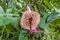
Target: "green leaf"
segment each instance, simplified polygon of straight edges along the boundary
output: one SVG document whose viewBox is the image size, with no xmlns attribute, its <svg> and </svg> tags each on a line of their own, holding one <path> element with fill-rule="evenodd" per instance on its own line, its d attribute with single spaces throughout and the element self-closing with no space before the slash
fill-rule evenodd
<svg viewBox="0 0 60 40">
<path fill-rule="evenodd" d="M 50 31 L 52 32 L 56 31 L 55 27 L 54 26 L 50 26 Z"/>
<path fill-rule="evenodd" d="M 22 31 L 19 36 L 19 40 L 28 40 L 28 34 L 27 36 L 26 32 Z"/>
<path fill-rule="evenodd" d="M 4 25 L 3 18 L 4 17 L 0 17 L 0 26 L 3 26 Z"/>
<path fill-rule="evenodd" d="M 3 19 L 4 25 L 7 25 L 12 22 L 8 20 L 10 19 L 7 17 L 6 17 Z"/>
<path fill-rule="evenodd" d="M 40 25 L 40 27 L 46 30 L 49 30 L 49 25 L 50 24 L 46 23 L 46 19 L 48 15 L 47 13 L 43 12 L 43 18 L 41 18 Z"/>
<path fill-rule="evenodd" d="M 11 14 L 12 9 L 11 8 L 6 10 L 6 14 Z"/>
<path fill-rule="evenodd" d="M 0 5 L 0 14 L 4 14 L 4 11 L 2 7 Z"/>
<path fill-rule="evenodd" d="M 56 12 L 54 12 L 50 14 L 47 18 L 47 22 L 50 22 L 59 18 L 60 14 L 60 13 Z"/>
<path fill-rule="evenodd" d="M 10 24 L 6 26 L 6 30 L 8 34 L 12 32 L 14 28 L 12 28 L 14 27 Z"/>
<path fill-rule="evenodd" d="M 51 8 L 51 5 L 49 3 L 50 0 L 45 0 L 43 1 L 47 8 Z"/>
<path fill-rule="evenodd" d="M 16 17 L 8 16 L 0 16 L 0 26 L 5 26 L 11 23 L 16 29 L 20 31 L 19 23 L 20 17 Z"/>
<path fill-rule="evenodd" d="M 60 28 L 60 19 L 57 19 L 51 22 L 52 25 L 59 26 Z"/>
<path fill-rule="evenodd" d="M 8 17 L 9 20 L 14 27 L 19 31 L 20 31 L 19 23 L 19 19 L 21 18 L 18 17 Z"/>
</svg>

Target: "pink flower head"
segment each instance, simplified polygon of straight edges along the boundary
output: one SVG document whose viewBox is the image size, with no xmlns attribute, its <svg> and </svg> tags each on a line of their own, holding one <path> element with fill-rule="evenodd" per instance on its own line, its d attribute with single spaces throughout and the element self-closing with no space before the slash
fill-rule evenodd
<svg viewBox="0 0 60 40">
<path fill-rule="evenodd" d="M 40 14 L 36 12 L 32 11 L 29 9 L 29 11 L 25 11 L 22 16 L 20 24 L 21 24 L 21 27 L 30 31 L 33 30 L 37 31 L 38 30 L 34 30 L 37 28 L 40 21 Z"/>
<path fill-rule="evenodd" d="M 37 12 L 31 11 L 31 12 L 27 11 L 23 13 L 22 18 L 21 18 L 21 27 L 28 30 L 30 30 L 30 26 L 31 28 L 33 30 L 33 29 L 36 29 L 37 26 L 37 27 L 40 21 L 40 15 Z M 30 20 L 31 20 L 31 21 Z M 29 22 L 30 21 L 30 22 Z"/>
</svg>

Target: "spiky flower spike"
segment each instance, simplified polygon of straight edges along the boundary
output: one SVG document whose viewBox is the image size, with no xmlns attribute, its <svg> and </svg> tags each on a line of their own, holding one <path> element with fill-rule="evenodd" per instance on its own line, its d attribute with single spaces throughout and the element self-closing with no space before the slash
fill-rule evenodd
<svg viewBox="0 0 60 40">
<path fill-rule="evenodd" d="M 29 30 L 30 32 L 35 32 L 36 31 L 37 32 L 36 28 L 37 28 L 40 21 L 40 14 L 36 12 L 33 11 L 31 11 L 31 9 L 29 8 L 29 6 L 27 6 L 27 11 L 24 12 L 21 19 L 21 22 L 20 22 L 22 28 Z M 34 30 L 35 30 L 35 31 Z"/>
</svg>

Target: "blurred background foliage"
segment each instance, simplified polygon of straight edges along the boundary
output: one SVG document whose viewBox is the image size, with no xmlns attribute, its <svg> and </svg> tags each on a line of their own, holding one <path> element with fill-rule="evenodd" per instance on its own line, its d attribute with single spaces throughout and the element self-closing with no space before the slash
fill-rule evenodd
<svg viewBox="0 0 60 40">
<path fill-rule="evenodd" d="M 0 40 L 60 40 L 60 0 L 0 0 Z M 20 19 L 22 15 L 23 12 L 26 11 L 26 4 L 30 4 L 29 5 L 33 11 L 35 11 L 39 13 L 40 13 L 41 17 L 41 19 L 40 23 L 38 27 L 40 28 L 40 32 L 35 34 L 34 34 L 32 38 L 29 37 L 29 33 L 21 28 L 19 24 L 20 23 Z"/>
</svg>

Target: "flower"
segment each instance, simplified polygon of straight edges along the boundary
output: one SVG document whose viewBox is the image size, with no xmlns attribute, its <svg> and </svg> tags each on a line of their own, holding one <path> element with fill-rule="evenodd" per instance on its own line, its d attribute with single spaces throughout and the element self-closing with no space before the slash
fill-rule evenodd
<svg viewBox="0 0 60 40">
<path fill-rule="evenodd" d="M 31 31 L 32 30 L 36 29 L 37 28 L 39 23 L 40 23 L 40 14 L 36 12 L 32 11 L 25 11 L 22 16 L 21 19 L 20 24 L 23 29 L 26 29 Z"/>
</svg>

